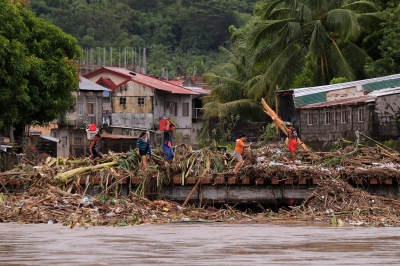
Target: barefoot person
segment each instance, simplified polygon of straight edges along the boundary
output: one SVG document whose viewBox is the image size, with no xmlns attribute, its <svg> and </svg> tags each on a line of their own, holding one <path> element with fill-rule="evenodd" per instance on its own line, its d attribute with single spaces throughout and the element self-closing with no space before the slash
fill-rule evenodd
<svg viewBox="0 0 400 266">
<path fill-rule="evenodd" d="M 297 148 L 297 132 L 295 128 L 291 126 L 291 123 L 287 121 L 286 126 L 288 130 L 288 148 L 290 159 L 291 160 L 295 163 L 295 152 Z"/>
<path fill-rule="evenodd" d="M 138 142 L 137 140 L 138 154 L 141 158 L 141 161 L 139 166 L 139 170 L 144 170 L 147 166 L 146 159 L 146 155 L 148 151 L 147 148 L 147 143 L 146 139 L 147 135 L 146 132 L 142 132 L 139 137 Z"/>
<path fill-rule="evenodd" d="M 94 139 L 90 142 L 90 146 L 89 148 L 92 159 L 92 163 L 95 164 L 102 158 L 102 156 L 99 151 L 98 148 L 98 143 L 101 139 L 101 135 L 97 133 L 94 137 Z"/>
<path fill-rule="evenodd" d="M 239 136 L 239 139 L 237 139 L 236 144 L 235 150 L 233 154 L 237 161 L 237 163 L 233 171 L 236 175 L 238 173 L 241 166 L 243 162 L 243 160 L 244 148 L 248 147 L 253 143 L 246 144 L 245 146 L 244 142 L 246 138 L 246 136 L 247 135 L 243 134 Z"/>
</svg>

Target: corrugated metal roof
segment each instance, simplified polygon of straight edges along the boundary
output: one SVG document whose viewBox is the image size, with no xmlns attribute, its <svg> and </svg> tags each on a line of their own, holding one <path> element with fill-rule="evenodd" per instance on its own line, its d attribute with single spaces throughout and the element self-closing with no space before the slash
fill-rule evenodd
<svg viewBox="0 0 400 266">
<path fill-rule="evenodd" d="M 342 83 L 338 84 L 319 86 L 314 87 L 298 88 L 292 89 L 294 92 L 295 97 L 312 94 L 319 92 L 324 92 L 329 91 L 346 88 L 359 86 L 362 85 L 366 84 L 371 83 L 393 79 L 400 79 L 400 74 L 397 74 L 388 76 L 369 79 L 355 81 Z"/>
<path fill-rule="evenodd" d="M 361 103 L 374 102 L 377 96 L 366 95 L 366 96 L 339 99 L 334 101 L 323 102 L 319 103 L 312 104 L 306 105 L 308 106 L 299 107 L 299 109 L 305 109 L 320 108 L 338 106 L 353 105 Z"/>
<path fill-rule="evenodd" d="M 169 92 L 175 94 L 186 94 L 195 95 L 200 94 L 181 87 L 156 78 L 152 77 L 139 73 L 133 72 L 129 70 L 121 68 L 111 67 L 103 67 L 96 71 L 103 70 L 107 70 L 115 73 L 119 73 L 125 76 L 135 83 L 138 83 L 153 89 L 156 89 Z"/>
<path fill-rule="evenodd" d="M 79 88 L 79 90 L 92 91 L 111 91 L 111 90 L 87 79 L 83 77 L 80 77 Z"/>
<path fill-rule="evenodd" d="M 39 137 L 44 139 L 52 141 L 58 143 L 62 142 L 61 141 L 60 139 L 53 137 L 41 134 L 40 133 Z"/>
<path fill-rule="evenodd" d="M 181 86 L 184 82 L 186 80 L 169 80 L 165 82 L 168 82 L 177 86 Z"/>
<path fill-rule="evenodd" d="M 357 96 L 356 93 L 360 96 L 367 94 L 372 91 L 398 86 L 400 86 L 400 74 L 394 75 L 363 80 L 330 85 L 313 87 L 293 89 L 293 97 L 296 109 L 302 107 L 312 104 L 321 103 L 332 101 L 339 100 L 340 97 L 346 98 L 351 98 Z M 328 100 L 327 94 L 333 95 L 337 94 L 339 97 L 332 97 Z M 345 93 L 348 92 L 348 95 Z"/>
</svg>

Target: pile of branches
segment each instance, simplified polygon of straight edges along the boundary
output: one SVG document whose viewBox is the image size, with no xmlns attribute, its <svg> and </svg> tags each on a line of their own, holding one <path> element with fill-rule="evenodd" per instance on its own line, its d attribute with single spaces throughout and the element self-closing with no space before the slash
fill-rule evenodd
<svg viewBox="0 0 400 266">
<path fill-rule="evenodd" d="M 77 225 L 82 226 L 105 226 L 103 225 L 116 226 L 137 225 L 145 223 L 161 223 L 203 221 L 213 222 L 217 221 L 230 222 L 253 221 L 261 221 L 264 217 L 254 214 L 248 214 L 244 212 L 238 211 L 227 205 L 226 208 L 216 209 L 211 207 L 203 208 L 192 206 L 187 206 L 183 207 L 177 203 L 163 200 L 157 200 L 151 201 L 132 192 L 127 196 L 113 198 L 106 195 L 90 196 L 83 194 L 74 194 L 64 191 L 59 188 L 48 184 L 45 188 L 34 186 L 30 187 L 27 191 L 18 195 L 0 196 L 0 222 L 37 223 L 59 223 L 72 228 Z"/>
<path fill-rule="evenodd" d="M 292 219 L 326 221 L 334 225 L 339 225 L 345 223 L 368 226 L 400 226 L 400 201 L 386 197 L 372 195 L 364 190 L 352 186 L 347 182 L 341 179 L 323 179 L 308 198 L 300 206 L 294 207 L 288 211 L 281 210 L 281 216 Z"/>
</svg>

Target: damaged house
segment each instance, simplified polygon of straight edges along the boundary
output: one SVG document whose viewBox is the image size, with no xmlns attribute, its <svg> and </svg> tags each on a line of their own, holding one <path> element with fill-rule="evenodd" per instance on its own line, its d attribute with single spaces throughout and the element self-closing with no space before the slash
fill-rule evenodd
<svg viewBox="0 0 400 266">
<path fill-rule="evenodd" d="M 175 137 L 181 141 L 191 145 L 192 135 L 193 134 L 192 113 L 193 102 L 201 93 L 146 75 L 121 68 L 111 67 L 103 67 L 84 76 L 94 82 L 111 90 L 110 94 L 111 112 L 110 116 L 105 118 L 110 120 L 110 127 L 113 134 L 117 134 L 137 136 L 143 131 L 147 131 L 154 145 L 161 145 L 162 132 L 158 130 L 160 117 L 172 117 L 177 126 Z"/>
<path fill-rule="evenodd" d="M 382 141 L 392 139 L 397 139 L 400 135 L 399 125 L 400 119 L 400 74 L 389 76 L 330 85 L 281 91 L 277 91 L 279 110 L 279 116 L 285 121 L 289 121 L 297 128 L 302 140 L 307 143 L 318 142 L 330 142 L 335 141 L 341 138 L 352 140 L 355 138 L 355 132 L 358 131 L 376 140 Z"/>
</svg>

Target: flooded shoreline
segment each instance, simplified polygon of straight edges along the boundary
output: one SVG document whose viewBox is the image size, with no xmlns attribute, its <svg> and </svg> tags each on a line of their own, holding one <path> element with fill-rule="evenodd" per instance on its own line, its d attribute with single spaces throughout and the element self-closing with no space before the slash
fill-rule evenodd
<svg viewBox="0 0 400 266">
<path fill-rule="evenodd" d="M 400 232 L 395 228 L 355 227 L 330 227 L 324 224 L 290 223 L 242 224 L 212 223 L 194 223 L 150 224 L 138 226 L 114 227 L 77 227 L 73 229 L 59 224 L 24 224 L 0 223 L 0 265 L 42 265 L 46 264 L 63 265 L 194 265 L 237 265 L 280 264 L 335 265 L 339 264 L 352 265 L 368 264 L 381 265 L 399 264 L 400 252 L 397 248 L 400 238 Z"/>
</svg>

